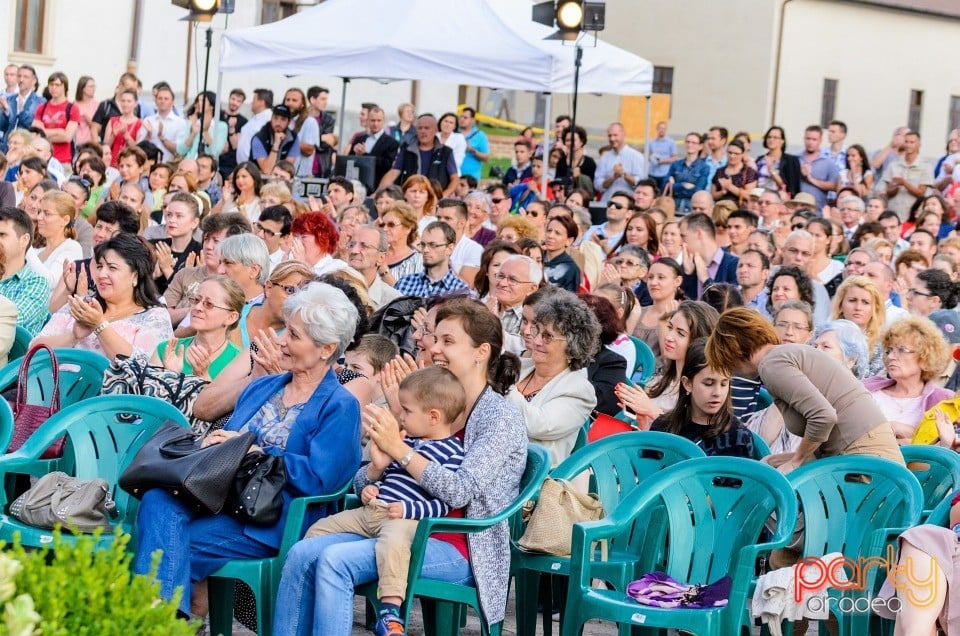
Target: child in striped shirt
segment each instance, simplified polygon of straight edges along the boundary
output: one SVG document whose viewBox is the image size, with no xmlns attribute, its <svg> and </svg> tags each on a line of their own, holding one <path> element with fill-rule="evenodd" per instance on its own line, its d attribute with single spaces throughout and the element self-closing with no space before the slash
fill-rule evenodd
<svg viewBox="0 0 960 636">
<path fill-rule="evenodd" d="M 457 470 L 463 459 L 464 449 L 461 439 L 452 432 L 456 423 L 465 409 L 466 398 L 463 388 L 457 378 L 445 368 L 434 366 L 411 373 L 399 386 L 400 422 L 412 451 L 400 461 L 392 461 L 373 444 L 369 444 L 373 464 L 385 466 L 378 481 L 363 488 L 359 495 L 364 507 L 345 511 L 320 520 L 309 528 L 305 538 L 338 533 L 350 533 L 377 539 L 375 548 L 381 605 L 381 612 L 375 631 L 378 636 L 395 636 L 406 633 L 400 615 L 400 606 L 405 598 L 411 545 L 420 518 L 445 516 L 451 511 L 448 505 L 423 490 L 405 468 L 415 452 L 449 470 Z"/>
</svg>

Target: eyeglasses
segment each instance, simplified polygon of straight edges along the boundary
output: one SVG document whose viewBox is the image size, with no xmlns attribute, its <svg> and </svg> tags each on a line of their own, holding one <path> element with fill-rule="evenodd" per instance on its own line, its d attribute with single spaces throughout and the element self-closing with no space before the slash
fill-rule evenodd
<svg viewBox="0 0 960 636">
<path fill-rule="evenodd" d="M 209 311 L 215 308 L 227 311 L 232 311 L 231 309 L 221 306 L 215 304 L 208 299 L 196 295 L 192 295 L 187 298 L 188 302 L 192 305 L 200 304 L 205 311 Z"/>
<path fill-rule="evenodd" d="M 421 251 L 428 248 L 432 250 L 436 250 L 449 245 L 449 243 L 439 243 L 425 242 L 421 242 L 417 244 L 418 249 Z"/>
<path fill-rule="evenodd" d="M 895 353 L 898 357 L 911 354 L 915 354 L 916 350 L 909 349 L 902 346 L 892 347 L 885 348 L 883 352 L 884 356 L 889 357 Z"/>
<path fill-rule="evenodd" d="M 362 241 L 349 241 L 346 245 L 347 249 L 352 249 L 359 246 L 363 250 L 371 250 L 381 251 L 378 246 Z"/>
<path fill-rule="evenodd" d="M 291 285 L 282 285 L 268 280 L 265 286 L 268 288 L 278 288 L 283 290 L 288 296 L 296 293 L 299 289 L 299 287 Z"/>
<path fill-rule="evenodd" d="M 497 273 L 495 276 L 495 280 L 505 282 L 509 286 L 514 286 L 520 284 L 524 284 L 532 282 L 530 281 L 522 281 L 512 276 L 507 276 L 501 273 Z"/>
<path fill-rule="evenodd" d="M 794 255 L 800 255 L 809 258 L 813 256 L 813 253 L 810 251 L 803 251 L 795 247 L 790 248 L 786 248 L 785 252 L 786 251 Z"/>
<path fill-rule="evenodd" d="M 283 235 L 283 233 L 267 229 L 258 222 L 254 222 L 253 227 L 254 231 L 261 233 L 266 236 L 271 237 L 279 237 Z"/>
<path fill-rule="evenodd" d="M 802 324 L 783 321 L 778 321 L 773 325 L 776 327 L 782 329 L 786 331 L 810 331 L 810 327 Z"/>
<path fill-rule="evenodd" d="M 808 226 L 804 223 L 796 223 L 792 225 L 791 226 L 791 230 L 795 231 L 804 229 Z"/>
<path fill-rule="evenodd" d="M 550 334 L 543 331 L 541 326 L 535 324 L 530 327 L 530 334 L 532 339 L 540 338 L 540 339 L 544 344 L 548 345 L 556 341 L 563 341 L 567 338 Z"/>
<path fill-rule="evenodd" d="M 846 268 L 865 268 L 870 262 L 852 261 L 847 261 L 845 265 Z"/>
<path fill-rule="evenodd" d="M 911 298 L 916 296 L 933 297 L 937 295 L 933 293 L 926 292 L 914 289 L 909 289 L 906 295 Z"/>
<path fill-rule="evenodd" d="M 392 229 L 400 226 L 402 223 L 392 221 L 388 222 L 377 222 L 378 227 L 383 228 L 388 228 Z"/>
<path fill-rule="evenodd" d="M 435 333 L 427 329 L 427 325 L 423 324 L 418 327 L 414 329 L 413 333 L 415 336 L 419 333 L 419 337 L 422 341 L 428 338 L 436 338 Z"/>
<path fill-rule="evenodd" d="M 642 263 L 635 261 L 631 261 L 627 259 L 622 258 L 618 258 L 611 261 L 611 265 L 617 266 L 640 267 Z"/>
</svg>

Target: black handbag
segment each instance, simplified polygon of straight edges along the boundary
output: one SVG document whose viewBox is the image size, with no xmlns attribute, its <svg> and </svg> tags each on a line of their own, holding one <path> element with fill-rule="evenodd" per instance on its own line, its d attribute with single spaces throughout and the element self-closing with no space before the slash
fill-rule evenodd
<svg viewBox="0 0 960 636">
<path fill-rule="evenodd" d="M 254 433 L 248 432 L 230 438 L 221 443 L 201 448 L 202 438 L 190 429 L 170 424 L 158 430 L 141 448 L 118 481 L 121 488 L 140 499 L 146 491 L 155 488 L 161 488 L 201 509 L 214 515 L 223 509 L 242 461 L 256 438 Z"/>
<path fill-rule="evenodd" d="M 232 492 L 224 511 L 243 522 L 258 525 L 271 526 L 279 521 L 283 508 L 282 492 L 286 482 L 286 473 L 283 458 L 259 451 L 249 453 L 244 457 L 233 483 Z"/>
</svg>

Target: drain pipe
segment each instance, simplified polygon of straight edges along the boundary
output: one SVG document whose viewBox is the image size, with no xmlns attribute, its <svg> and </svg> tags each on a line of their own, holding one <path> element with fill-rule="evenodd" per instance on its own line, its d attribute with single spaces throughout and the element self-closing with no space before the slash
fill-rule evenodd
<svg viewBox="0 0 960 636">
<path fill-rule="evenodd" d="M 773 83 L 771 93 L 771 101 L 770 116 L 768 124 L 770 126 L 776 125 L 777 113 L 777 106 L 779 91 L 783 39 L 786 5 L 793 1 L 791 0 L 783 0 L 779 9 L 779 19 L 775 59 Z"/>
</svg>

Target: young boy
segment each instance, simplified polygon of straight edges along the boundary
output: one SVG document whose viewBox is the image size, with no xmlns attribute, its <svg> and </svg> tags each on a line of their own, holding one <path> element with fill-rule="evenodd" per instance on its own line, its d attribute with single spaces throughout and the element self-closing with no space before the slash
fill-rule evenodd
<svg viewBox="0 0 960 636">
<path fill-rule="evenodd" d="M 345 366 L 349 369 L 363 375 L 373 383 L 374 391 L 371 400 L 374 404 L 383 407 L 387 406 L 380 380 L 380 374 L 386 364 L 400 353 L 396 344 L 387 337 L 377 334 L 365 334 L 356 347 L 345 352 Z"/>
<path fill-rule="evenodd" d="M 149 185 L 143 178 L 143 169 L 147 162 L 146 154 L 139 147 L 131 147 L 123 149 L 118 156 L 117 170 L 119 171 L 120 178 L 111 185 L 109 200 L 119 200 L 122 188 L 126 185 L 134 184 L 145 190 Z"/>
<path fill-rule="evenodd" d="M 363 507 L 342 512 L 319 521 L 309 528 L 306 538 L 339 533 L 350 533 L 377 539 L 375 547 L 381 605 L 382 609 L 375 630 L 377 636 L 393 636 L 404 633 L 404 626 L 400 616 L 400 606 L 405 598 L 411 543 L 420 518 L 446 516 L 450 511 L 449 506 L 425 492 L 405 470 L 401 462 L 393 461 L 374 447 L 372 453 L 372 466 L 382 471 L 377 481 L 363 488 L 360 494 Z M 416 452 L 450 470 L 456 470 L 462 461 L 464 449 L 461 441 L 453 433 L 453 426 L 465 409 L 465 393 L 457 378 L 445 368 L 433 366 L 417 371 L 404 379 L 399 388 L 400 424 L 407 436 L 406 441 Z M 387 411 L 370 404 L 364 417 L 392 418 Z"/>
</svg>

